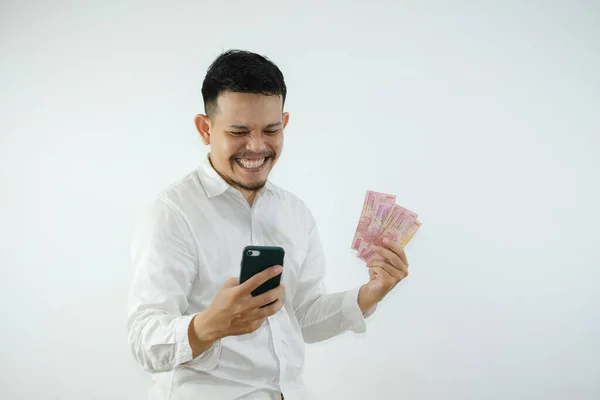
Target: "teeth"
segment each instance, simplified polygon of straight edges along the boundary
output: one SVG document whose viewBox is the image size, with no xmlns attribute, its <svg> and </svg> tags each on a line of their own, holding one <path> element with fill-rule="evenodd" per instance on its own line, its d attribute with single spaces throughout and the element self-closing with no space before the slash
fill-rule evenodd
<svg viewBox="0 0 600 400">
<path fill-rule="evenodd" d="M 266 159 L 267 158 L 255 159 L 245 159 L 241 158 L 243 159 L 238 159 L 238 162 L 245 168 L 252 169 L 257 168 L 263 165 Z"/>
</svg>

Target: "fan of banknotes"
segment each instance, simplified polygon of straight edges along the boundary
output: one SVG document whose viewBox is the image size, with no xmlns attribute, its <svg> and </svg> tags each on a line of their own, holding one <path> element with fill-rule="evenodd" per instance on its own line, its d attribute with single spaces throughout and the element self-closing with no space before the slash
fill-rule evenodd
<svg viewBox="0 0 600 400">
<path fill-rule="evenodd" d="M 420 227 L 422 223 L 417 220 L 418 215 L 411 211 L 396 204 L 396 196 L 394 195 L 371 191 L 367 191 L 357 229 L 352 242 L 352 249 L 357 251 L 357 257 L 366 262 L 382 257 L 372 250 L 373 245 L 382 246 L 385 238 L 403 247 L 408 244 Z"/>
</svg>

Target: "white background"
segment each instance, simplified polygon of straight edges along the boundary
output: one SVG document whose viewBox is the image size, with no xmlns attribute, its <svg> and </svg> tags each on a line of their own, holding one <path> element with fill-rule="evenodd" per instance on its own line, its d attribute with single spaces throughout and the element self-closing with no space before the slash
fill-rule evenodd
<svg viewBox="0 0 600 400">
<path fill-rule="evenodd" d="M 600 233 L 600 4 L 595 1 L 368 1 L 288 2 L 283 1 L 95 2 L 30 2 L 13 0 L 0 4 L 0 313 L 0 399 L 145 399 L 149 376 L 131 359 L 126 342 L 125 309 L 129 276 L 129 239 L 137 214 L 159 191 L 197 166 L 206 153 L 191 121 L 202 110 L 201 83 L 208 65 L 223 50 L 234 47 L 264 53 L 281 66 L 290 89 L 286 108 L 291 114 L 284 153 L 271 178 L 304 199 L 316 215 L 329 261 L 327 281 L 331 290 L 344 290 L 364 283 L 368 274 L 349 248 L 366 189 L 395 193 L 400 204 L 419 213 L 424 225 L 407 249 L 412 274 L 387 298 L 370 321 L 366 335 L 349 334 L 309 347 L 304 378 L 315 399 L 600 399 Z"/>
</svg>

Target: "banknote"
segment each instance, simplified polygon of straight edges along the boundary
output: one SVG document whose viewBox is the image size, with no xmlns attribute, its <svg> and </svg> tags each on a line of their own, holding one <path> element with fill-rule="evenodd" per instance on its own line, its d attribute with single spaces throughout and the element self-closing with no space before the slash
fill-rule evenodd
<svg viewBox="0 0 600 400">
<path fill-rule="evenodd" d="M 412 239 L 422 224 L 418 219 L 418 215 L 412 211 L 395 204 L 396 196 L 390 194 L 367 191 L 357 229 L 352 242 L 352 249 L 356 251 L 357 257 L 366 262 L 381 258 L 378 254 L 373 251 L 373 245 L 381 246 L 386 238 L 404 248 Z"/>
<path fill-rule="evenodd" d="M 384 203 L 380 203 L 376 206 L 374 214 L 370 221 L 369 225 L 367 227 L 365 232 L 361 232 L 360 235 L 359 245 L 357 251 L 360 251 L 363 246 L 367 243 L 369 243 L 375 239 L 383 230 L 388 222 L 388 217 L 393 209 L 395 204 Z"/>
<path fill-rule="evenodd" d="M 381 258 L 372 248 L 373 245 L 382 246 L 384 239 L 388 239 L 393 244 L 401 245 L 405 237 L 407 237 L 409 231 L 417 219 L 417 214 L 399 206 L 394 206 L 399 208 L 398 215 L 374 240 L 370 241 L 368 246 L 363 246 L 363 250 L 357 256 L 364 261 L 368 262 L 376 259 Z"/>
<path fill-rule="evenodd" d="M 352 243 L 351 248 L 354 250 L 358 250 L 368 232 L 369 227 L 373 218 L 375 217 L 378 205 L 385 204 L 385 205 L 394 206 L 397 196 L 388 194 L 371 191 L 367 191 L 363 204 L 363 208 L 360 216 L 359 221 Z"/>
<path fill-rule="evenodd" d="M 363 236 L 363 240 L 360 245 L 357 252 L 358 257 L 362 258 L 366 250 L 371 247 L 372 244 L 381 245 L 384 238 L 393 239 L 398 240 L 398 236 L 402 236 L 404 231 L 408 231 L 409 225 L 414 221 L 416 221 L 417 215 L 411 211 L 404 208 L 398 205 L 394 205 L 378 231 L 374 233 L 369 233 L 367 230 L 367 234 Z"/>
<path fill-rule="evenodd" d="M 401 244 L 402 247 L 405 247 L 412 239 L 421 226 L 421 222 L 417 220 L 414 223 L 410 228 L 404 238 L 402 239 Z"/>
</svg>

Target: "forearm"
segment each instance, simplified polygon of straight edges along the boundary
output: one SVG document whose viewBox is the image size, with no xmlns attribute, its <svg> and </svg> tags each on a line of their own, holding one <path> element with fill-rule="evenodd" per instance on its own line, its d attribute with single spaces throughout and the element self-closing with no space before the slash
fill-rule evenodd
<svg viewBox="0 0 600 400">
<path fill-rule="evenodd" d="M 220 339 L 210 328 L 205 328 L 203 314 L 170 317 L 163 314 L 148 313 L 132 320 L 129 331 L 129 340 L 131 349 L 134 356 L 144 369 L 150 372 L 160 372 L 169 371 L 182 364 L 193 363 L 195 368 L 199 370 L 208 370 L 214 367 L 218 362 L 218 355 L 220 351 Z"/>
<path fill-rule="evenodd" d="M 368 291 L 367 285 L 363 285 L 359 290 L 358 296 L 357 303 L 362 314 L 366 315 L 368 311 L 372 309 L 378 302 L 376 298 Z"/>
<path fill-rule="evenodd" d="M 215 341 L 219 339 L 218 335 L 214 331 L 211 327 L 206 317 L 205 312 L 200 313 L 195 315 L 189 325 L 188 332 L 188 338 L 190 346 L 192 350 L 192 358 L 196 358 L 199 356 L 213 345 Z"/>
</svg>

